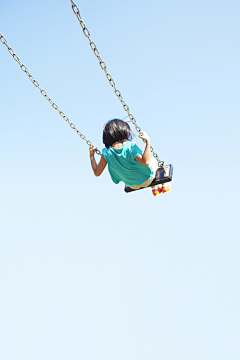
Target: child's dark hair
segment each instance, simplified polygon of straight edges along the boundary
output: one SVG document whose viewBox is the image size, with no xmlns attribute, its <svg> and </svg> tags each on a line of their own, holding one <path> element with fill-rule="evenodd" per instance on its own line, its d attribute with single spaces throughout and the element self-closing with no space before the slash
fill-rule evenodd
<svg viewBox="0 0 240 360">
<path fill-rule="evenodd" d="M 105 144 L 106 148 L 108 148 L 114 144 L 116 142 L 123 142 L 128 140 L 132 140 L 133 136 L 132 130 L 128 124 L 122 120 L 118 119 L 115 119 L 108 121 L 105 125 L 103 132 L 103 143 Z"/>
</svg>

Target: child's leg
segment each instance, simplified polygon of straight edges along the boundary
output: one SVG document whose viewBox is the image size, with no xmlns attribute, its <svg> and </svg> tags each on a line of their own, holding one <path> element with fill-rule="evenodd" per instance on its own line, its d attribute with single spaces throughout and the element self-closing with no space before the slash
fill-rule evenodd
<svg viewBox="0 0 240 360">
<path fill-rule="evenodd" d="M 151 157 L 149 166 L 153 169 L 154 173 L 153 178 L 155 178 L 156 172 L 158 168 L 158 163 L 156 159 L 157 158 L 152 158 Z M 161 191 L 161 186 L 158 185 L 156 188 L 157 192 L 160 193 Z M 155 186 L 150 187 L 153 189 L 154 189 Z"/>
<path fill-rule="evenodd" d="M 154 173 L 154 177 L 155 177 L 157 169 L 158 169 L 158 160 L 157 162 L 156 158 L 152 158 L 151 157 L 149 166 L 153 169 Z"/>
</svg>

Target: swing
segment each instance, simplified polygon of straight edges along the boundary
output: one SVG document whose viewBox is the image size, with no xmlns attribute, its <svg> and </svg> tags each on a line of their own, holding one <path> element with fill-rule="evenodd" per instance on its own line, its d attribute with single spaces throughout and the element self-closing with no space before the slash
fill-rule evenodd
<svg viewBox="0 0 240 360">
<path fill-rule="evenodd" d="M 146 187 L 144 187 L 137 189 L 133 189 L 131 188 L 126 185 L 124 189 L 125 192 L 128 193 L 130 192 L 139 190 L 165 183 L 172 181 L 173 169 L 173 167 L 170 163 L 170 165 L 159 167 L 157 171 L 154 179 L 150 185 Z"/>
<path fill-rule="evenodd" d="M 78 20 L 82 28 L 84 35 L 88 38 L 90 46 L 94 54 L 97 58 L 99 62 L 100 67 L 105 73 L 108 80 L 116 95 L 119 99 L 124 109 L 127 113 L 129 118 L 134 126 L 137 132 L 140 133 L 142 129 L 138 126 L 134 117 L 130 112 L 128 105 L 125 102 L 120 92 L 116 87 L 115 83 L 107 69 L 105 62 L 101 58 L 98 50 L 95 43 L 90 39 L 90 33 L 83 20 L 80 14 L 80 12 L 76 4 L 71 0 L 72 9 Z M 22 71 L 26 73 L 36 88 L 37 87 L 40 91 L 41 95 L 42 95 L 47 99 L 54 109 L 58 111 L 60 115 L 80 137 L 82 139 L 86 142 L 89 147 L 92 146 L 92 142 L 85 137 L 69 119 L 64 112 L 60 110 L 57 104 L 53 102 L 44 89 L 41 88 L 39 84 L 29 72 L 25 65 L 22 63 L 12 48 L 8 45 L 7 41 L 4 36 L 0 32 L 0 40 L 2 44 L 6 46 L 9 52 L 17 63 L 18 63 Z M 157 171 L 156 176 L 154 180 L 150 186 L 153 186 L 157 184 L 161 184 L 172 180 L 173 169 L 172 165 L 164 166 L 164 161 L 160 160 L 157 154 L 151 146 L 150 148 L 153 155 L 158 162 L 159 167 Z M 134 190 L 126 186 L 124 190 L 128 193 Z M 97 149 L 95 151 L 99 156 L 102 153 Z"/>
</svg>

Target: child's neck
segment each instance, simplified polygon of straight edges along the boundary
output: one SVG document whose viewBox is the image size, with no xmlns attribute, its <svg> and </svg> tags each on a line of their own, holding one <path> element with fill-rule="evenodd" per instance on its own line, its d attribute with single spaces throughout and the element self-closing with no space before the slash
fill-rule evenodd
<svg viewBox="0 0 240 360">
<path fill-rule="evenodd" d="M 116 142 L 111 146 L 114 148 L 118 149 L 122 148 L 123 144 L 122 142 Z"/>
</svg>

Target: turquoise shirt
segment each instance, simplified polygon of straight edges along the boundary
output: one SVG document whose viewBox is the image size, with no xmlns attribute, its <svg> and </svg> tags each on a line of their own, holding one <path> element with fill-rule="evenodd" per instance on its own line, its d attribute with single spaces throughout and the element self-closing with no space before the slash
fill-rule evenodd
<svg viewBox="0 0 240 360">
<path fill-rule="evenodd" d="M 135 158 L 135 157 L 143 152 L 136 144 L 132 142 L 126 141 L 120 149 L 116 149 L 110 146 L 109 148 L 105 148 L 102 150 L 102 154 L 107 162 L 108 164 L 108 169 L 113 182 L 117 184 L 121 181 L 128 185 L 137 185 L 142 183 L 146 181 L 150 177 L 154 177 L 154 172 L 151 167 L 140 164 Z"/>
</svg>

